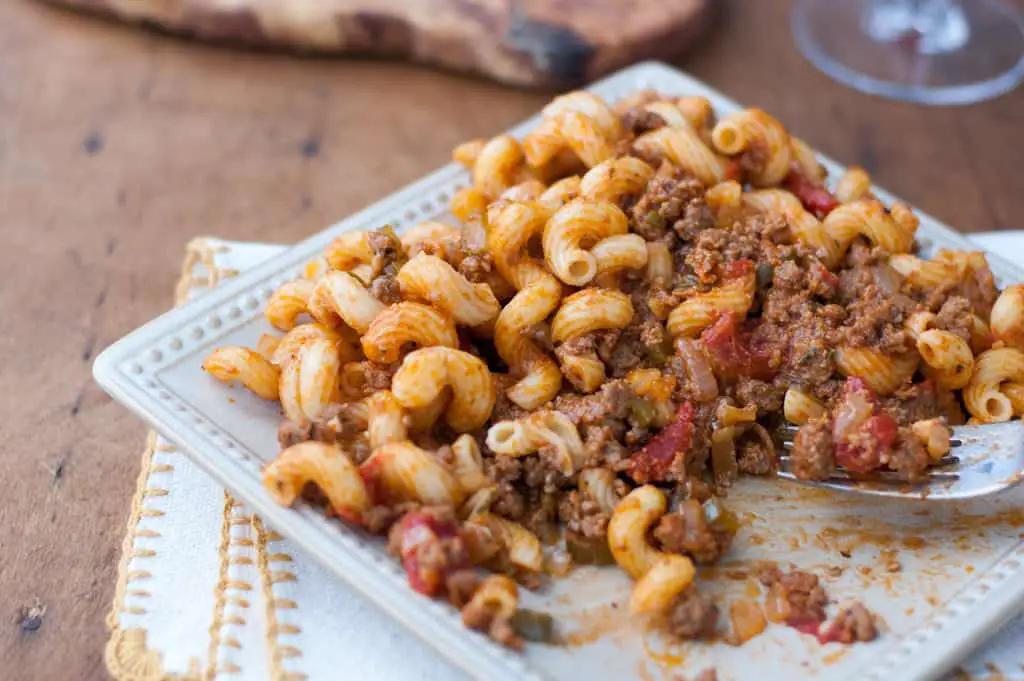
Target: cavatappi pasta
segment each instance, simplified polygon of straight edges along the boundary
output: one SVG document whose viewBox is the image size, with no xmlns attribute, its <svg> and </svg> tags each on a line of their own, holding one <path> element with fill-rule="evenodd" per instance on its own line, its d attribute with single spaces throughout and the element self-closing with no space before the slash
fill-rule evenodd
<svg viewBox="0 0 1024 681">
<path fill-rule="evenodd" d="M 950 427 L 968 421 L 1001 422 L 1024 414 L 1024 284 L 998 290 L 982 254 L 942 251 L 929 258 L 916 249 L 917 218 L 907 206 L 879 202 L 866 171 L 854 167 L 830 186 L 812 150 L 764 110 L 752 109 L 718 118 L 703 97 L 668 97 L 644 90 L 612 105 L 585 91 L 563 95 L 544 108 L 540 124 L 520 140 L 507 134 L 458 146 L 452 156 L 468 169 L 471 183 L 450 199 L 455 222 L 429 221 L 395 234 L 388 226 L 341 234 L 297 278 L 272 292 L 264 313 L 273 330 L 248 347 L 216 348 L 203 365 L 210 376 L 281 404 L 280 453 L 264 470 L 266 492 L 285 506 L 304 498 L 371 532 L 386 534 L 414 589 L 462 606 L 465 623 L 511 646 L 552 638 L 550 617 L 521 609 L 517 584 L 531 588 L 574 564 L 616 564 L 636 581 L 629 607 L 682 639 L 715 636 L 717 610 L 702 590 L 696 566 L 717 561 L 727 550 L 738 523 L 715 496 L 741 475 L 769 475 L 780 467 L 778 425 L 798 425 L 790 456 L 791 469 L 801 479 L 825 479 L 839 468 L 861 473 L 885 469 L 915 482 L 949 451 Z M 763 617 L 736 633 L 738 641 L 764 626 Z M 734 602 L 731 614 L 751 611 Z"/>
</svg>

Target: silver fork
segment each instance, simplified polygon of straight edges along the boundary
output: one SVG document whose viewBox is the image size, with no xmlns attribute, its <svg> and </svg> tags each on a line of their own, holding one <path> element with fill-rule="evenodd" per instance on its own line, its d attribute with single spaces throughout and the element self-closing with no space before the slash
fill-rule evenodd
<svg viewBox="0 0 1024 681">
<path fill-rule="evenodd" d="M 782 467 L 776 476 L 805 484 L 842 491 L 891 497 L 941 499 L 964 499 L 994 494 L 1014 486 L 1024 480 L 1024 421 L 1018 420 L 1004 423 L 954 427 L 950 442 L 952 451 L 929 470 L 929 479 L 915 483 L 909 483 L 900 479 L 898 473 L 883 471 L 867 474 L 855 474 L 840 468 L 826 481 L 800 481 L 792 474 L 790 456 L 786 453 L 780 456 Z M 797 426 L 787 424 L 781 430 L 785 451 L 791 450 Z"/>
</svg>

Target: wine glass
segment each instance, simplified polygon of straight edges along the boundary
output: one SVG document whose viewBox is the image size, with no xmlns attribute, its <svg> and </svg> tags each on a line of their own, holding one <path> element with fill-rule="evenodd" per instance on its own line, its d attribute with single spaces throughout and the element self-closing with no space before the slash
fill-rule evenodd
<svg viewBox="0 0 1024 681">
<path fill-rule="evenodd" d="M 1018 10 L 998 0 L 796 0 L 792 15 L 793 29 L 798 47 L 813 64 L 833 78 L 856 89 L 890 98 L 936 105 L 966 104 L 985 100 L 1012 90 L 1024 76 L 1024 20 Z"/>
</svg>

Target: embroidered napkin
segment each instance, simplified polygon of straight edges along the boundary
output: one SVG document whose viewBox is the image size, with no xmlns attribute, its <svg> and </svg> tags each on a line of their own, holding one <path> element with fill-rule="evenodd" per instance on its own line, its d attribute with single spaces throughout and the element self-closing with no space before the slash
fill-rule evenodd
<svg viewBox="0 0 1024 681">
<path fill-rule="evenodd" d="M 148 437 L 124 542 L 112 611 L 107 619 L 111 634 L 104 654 L 108 669 L 118 681 L 210 680 L 325 681 L 340 677 L 378 681 L 457 680 L 468 678 L 410 633 L 258 520 L 169 442 L 153 434 Z M 283 246 L 198 239 L 189 244 L 175 301 L 180 304 L 280 251 Z M 963 665 L 954 677 L 1024 681 L 1024 617 L 1017 617 Z M 1024 260 L 1024 232 L 972 236 L 980 245 L 1010 259 Z"/>
</svg>

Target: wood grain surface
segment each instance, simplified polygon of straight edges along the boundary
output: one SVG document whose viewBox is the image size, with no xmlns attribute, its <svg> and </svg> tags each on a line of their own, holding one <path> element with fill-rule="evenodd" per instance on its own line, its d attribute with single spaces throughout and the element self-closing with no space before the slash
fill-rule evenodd
<svg viewBox="0 0 1024 681">
<path fill-rule="evenodd" d="M 319 60 L 229 51 L 135 31 L 24 0 L 0 2 L 0 370 L 2 378 L 0 433 L 0 677 L 29 681 L 105 679 L 101 657 L 117 559 L 145 432 L 143 424 L 108 399 L 90 380 L 90 363 L 101 348 L 169 307 L 183 247 L 195 235 L 287 242 L 303 238 L 448 160 L 450 147 L 462 139 L 496 132 L 533 112 L 546 98 L 396 63 Z M 926 109 L 866 97 L 828 81 L 797 55 L 788 29 L 788 3 L 732 0 L 710 36 L 682 65 L 740 101 L 757 104 L 776 114 L 804 139 L 842 161 L 863 164 L 884 186 L 964 231 L 1024 228 L 1024 91 L 968 109 Z M 41 621 L 22 621 L 19 610 L 38 602 L 47 608 Z"/>
<path fill-rule="evenodd" d="M 645 0 L 380 0 L 290 0 L 286 2 L 250 0 L 46 0 L 53 3 L 204 40 L 263 48 L 275 48 L 307 53 L 379 55 L 404 58 L 457 71 L 478 73 L 507 84 L 551 89 L 573 87 L 637 60 L 673 57 L 692 45 L 707 25 L 715 0 L 676 0 L 652 3 Z"/>
</svg>

